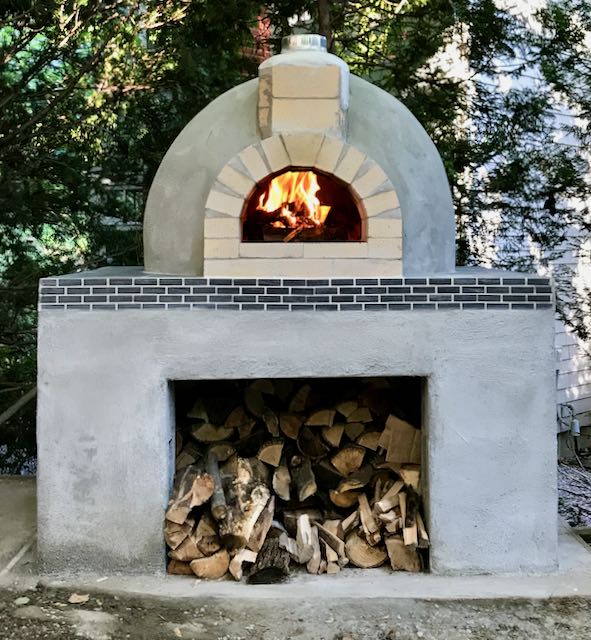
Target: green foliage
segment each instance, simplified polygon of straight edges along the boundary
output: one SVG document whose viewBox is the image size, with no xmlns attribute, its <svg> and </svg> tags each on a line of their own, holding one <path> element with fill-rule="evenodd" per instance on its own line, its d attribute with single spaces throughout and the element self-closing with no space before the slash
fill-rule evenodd
<svg viewBox="0 0 591 640">
<path fill-rule="evenodd" d="M 109 264 L 141 264 L 141 216 L 150 182 L 168 146 L 191 117 L 223 91 L 257 74 L 252 31 L 264 10 L 272 26 L 268 43 L 277 51 L 281 37 L 291 32 L 294 16 L 310 15 L 303 27 L 326 33 L 332 51 L 345 59 L 353 71 L 404 101 L 432 136 L 442 156 L 454 195 L 458 235 L 458 262 L 530 269 L 570 250 L 581 253 L 581 240 L 571 229 L 590 230 L 588 212 L 579 204 L 589 198 L 588 167 L 578 147 L 589 144 L 591 105 L 591 67 L 588 40 L 591 29 L 591 11 L 586 0 L 553 0 L 536 15 L 537 25 L 499 7 L 495 0 L 347 0 L 277 0 L 264 9 L 249 0 L 146 0 L 140 3 L 129 0 L 21 0 L 0 3 L 0 413 L 35 384 L 36 294 L 38 277 Z M 30 406 L 0 427 L 0 469 L 17 468 L 34 453 L 34 409 Z M 567 265 L 557 273 L 563 283 L 561 310 L 582 337 L 587 336 L 581 294 L 572 289 Z M 564 124 L 554 113 L 565 105 L 582 119 Z"/>
</svg>

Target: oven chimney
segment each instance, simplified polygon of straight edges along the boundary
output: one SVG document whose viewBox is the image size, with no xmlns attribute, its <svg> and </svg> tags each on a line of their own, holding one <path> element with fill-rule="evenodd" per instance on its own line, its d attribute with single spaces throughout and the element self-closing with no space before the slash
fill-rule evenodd
<svg viewBox="0 0 591 640">
<path fill-rule="evenodd" d="M 281 53 L 266 60 L 259 67 L 258 108 L 258 124 L 262 139 L 283 132 L 322 132 L 331 136 L 344 139 L 346 132 L 346 117 L 349 100 L 349 70 L 345 61 L 326 51 L 326 37 L 316 34 L 299 34 L 283 37 Z"/>
</svg>

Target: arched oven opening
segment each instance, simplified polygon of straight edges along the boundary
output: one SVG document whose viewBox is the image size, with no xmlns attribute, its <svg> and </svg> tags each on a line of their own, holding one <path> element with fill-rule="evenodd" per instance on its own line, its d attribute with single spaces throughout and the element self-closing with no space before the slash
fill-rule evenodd
<svg viewBox="0 0 591 640">
<path fill-rule="evenodd" d="M 305 168 L 291 168 L 276 174 L 272 174 L 257 184 L 244 206 L 242 217 L 242 242 L 361 242 L 366 240 L 363 217 L 360 212 L 359 207 L 348 185 L 337 178 L 319 171 Z"/>
</svg>

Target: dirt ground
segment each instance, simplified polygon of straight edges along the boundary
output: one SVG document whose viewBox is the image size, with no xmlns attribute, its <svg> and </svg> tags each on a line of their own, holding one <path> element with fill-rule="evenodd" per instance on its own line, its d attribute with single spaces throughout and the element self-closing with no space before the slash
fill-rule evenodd
<svg viewBox="0 0 591 640">
<path fill-rule="evenodd" d="M 581 640 L 591 637 L 591 603 L 584 599 L 559 599 L 540 601 L 508 600 L 449 601 L 420 601 L 405 599 L 334 600 L 328 597 L 323 601 L 247 600 L 220 601 L 199 599 L 170 600 L 91 594 L 84 604 L 71 604 L 67 601 L 73 593 L 37 587 L 26 591 L 0 590 L 0 640 L 160 640 L 183 638 L 189 640 L 387 640 L 482 640 L 517 639 L 540 640 Z"/>
</svg>

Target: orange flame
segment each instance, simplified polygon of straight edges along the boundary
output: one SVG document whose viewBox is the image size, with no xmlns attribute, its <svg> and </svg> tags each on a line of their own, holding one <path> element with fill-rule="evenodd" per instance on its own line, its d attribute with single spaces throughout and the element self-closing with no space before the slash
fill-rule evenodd
<svg viewBox="0 0 591 640">
<path fill-rule="evenodd" d="M 319 226 L 323 225 L 327 217 L 331 207 L 326 205 L 322 205 L 316 195 L 320 188 L 316 174 L 312 171 L 289 171 L 275 177 L 270 183 L 267 192 L 260 196 L 257 210 L 269 213 L 280 212 L 280 219 L 272 223 L 274 227 L 290 229 Z"/>
</svg>

